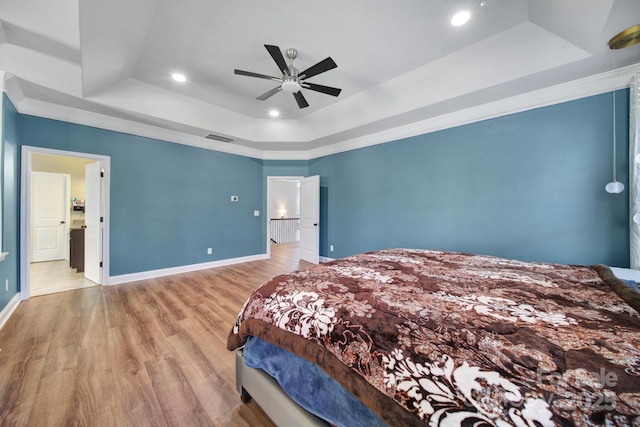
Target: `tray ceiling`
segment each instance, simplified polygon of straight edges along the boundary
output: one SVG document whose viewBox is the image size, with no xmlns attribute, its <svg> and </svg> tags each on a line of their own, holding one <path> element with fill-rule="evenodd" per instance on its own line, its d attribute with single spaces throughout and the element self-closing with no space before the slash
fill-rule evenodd
<svg viewBox="0 0 640 427">
<path fill-rule="evenodd" d="M 640 45 L 616 52 L 608 50 L 607 41 L 621 30 L 640 23 L 640 3 L 636 0 L 488 0 L 482 1 L 422 0 L 370 0 L 307 2 L 284 0 L 278 2 L 201 0 L 171 1 L 161 0 L 61 1 L 31 0 L 0 0 L 0 70 L 15 78 L 15 86 L 19 88 L 18 110 L 30 113 L 65 118 L 105 127 L 117 121 L 140 125 L 178 142 L 202 141 L 202 146 L 222 147 L 224 143 L 203 139 L 209 133 L 233 138 L 229 145 L 255 152 L 306 152 L 378 134 L 393 136 L 393 130 L 430 119 L 439 118 L 551 87 L 640 64 Z M 281 92 L 262 102 L 254 98 L 275 86 L 276 82 L 234 75 L 235 68 L 276 76 L 280 73 L 263 44 L 297 48 L 296 66 L 301 70 L 331 55 L 339 67 L 308 80 L 316 83 L 343 89 L 338 98 L 306 90 L 304 94 L 311 106 L 300 110 L 291 94 Z M 471 21 L 461 27 L 450 26 L 451 15 L 464 8 L 472 11 Z M 177 70 L 187 75 L 187 82 L 178 84 L 169 77 Z M 267 114 L 274 108 L 281 113 L 275 120 Z"/>
</svg>

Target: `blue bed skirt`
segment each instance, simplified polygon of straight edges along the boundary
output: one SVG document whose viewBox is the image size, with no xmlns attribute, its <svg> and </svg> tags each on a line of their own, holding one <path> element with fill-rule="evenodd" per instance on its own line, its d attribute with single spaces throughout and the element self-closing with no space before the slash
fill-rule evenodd
<svg viewBox="0 0 640 427">
<path fill-rule="evenodd" d="M 376 414 L 347 391 L 337 382 L 316 365 L 281 348 L 255 337 L 250 337 L 244 347 L 243 354 L 245 364 L 250 367 L 263 370 L 277 381 L 286 394 L 306 410 L 336 426 L 363 427 L 388 426 Z"/>
</svg>

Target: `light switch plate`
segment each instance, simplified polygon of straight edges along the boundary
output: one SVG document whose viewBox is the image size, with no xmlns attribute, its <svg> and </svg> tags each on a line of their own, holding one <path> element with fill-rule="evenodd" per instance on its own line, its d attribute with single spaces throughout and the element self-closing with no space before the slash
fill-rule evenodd
<svg viewBox="0 0 640 427">
<path fill-rule="evenodd" d="M 259 210 L 254 210 L 254 216 L 258 217 L 260 214 Z"/>
</svg>

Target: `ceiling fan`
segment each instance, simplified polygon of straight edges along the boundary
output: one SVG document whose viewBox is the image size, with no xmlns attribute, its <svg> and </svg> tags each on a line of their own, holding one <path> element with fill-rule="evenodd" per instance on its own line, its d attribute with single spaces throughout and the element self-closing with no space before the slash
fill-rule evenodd
<svg viewBox="0 0 640 427">
<path fill-rule="evenodd" d="M 280 83 L 278 86 L 257 97 L 258 100 L 265 100 L 277 93 L 281 91 L 292 93 L 300 109 L 310 106 L 302 94 L 301 89 L 307 89 L 338 97 L 342 89 L 317 84 L 306 81 L 307 79 L 337 67 L 337 65 L 330 56 L 300 73 L 293 65 L 293 61 L 297 56 L 297 50 L 289 47 L 286 51 L 286 55 L 290 62 L 288 66 L 279 47 L 272 45 L 264 45 L 282 73 L 282 77 L 275 77 L 237 69 L 233 69 L 235 74 L 240 75 L 265 79 L 276 81 Z"/>
</svg>

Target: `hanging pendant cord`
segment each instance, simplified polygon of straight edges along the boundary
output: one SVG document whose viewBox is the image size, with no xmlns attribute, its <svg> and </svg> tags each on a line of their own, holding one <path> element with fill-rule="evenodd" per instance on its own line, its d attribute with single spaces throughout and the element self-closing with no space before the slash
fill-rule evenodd
<svg viewBox="0 0 640 427">
<path fill-rule="evenodd" d="M 613 182 L 617 182 L 616 175 L 616 94 L 615 79 L 615 75 L 614 77 L 613 100 L 613 157 Z M 615 63 L 616 63 L 615 58 L 615 51 L 612 57 L 613 68 L 614 76 L 616 72 Z"/>
<path fill-rule="evenodd" d="M 616 182 L 616 126 L 616 91 L 614 87 L 613 96 L 613 181 Z"/>
</svg>

